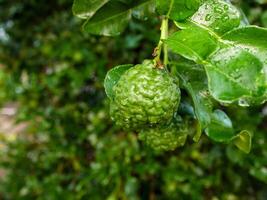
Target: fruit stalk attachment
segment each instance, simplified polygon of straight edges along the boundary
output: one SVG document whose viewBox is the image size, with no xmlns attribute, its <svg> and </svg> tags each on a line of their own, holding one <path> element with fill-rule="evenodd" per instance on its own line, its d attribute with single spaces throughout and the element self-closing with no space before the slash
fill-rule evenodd
<svg viewBox="0 0 267 200">
<path fill-rule="evenodd" d="M 154 60 L 154 64 L 159 68 L 163 68 L 168 65 L 168 48 L 166 43 L 162 42 L 168 38 L 168 18 L 164 17 L 163 16 L 161 27 L 161 34 L 159 42 L 157 46 L 154 50 L 153 56 L 155 56 Z M 164 56 L 163 59 L 163 64 L 161 61 L 161 53 L 163 49 Z"/>
</svg>

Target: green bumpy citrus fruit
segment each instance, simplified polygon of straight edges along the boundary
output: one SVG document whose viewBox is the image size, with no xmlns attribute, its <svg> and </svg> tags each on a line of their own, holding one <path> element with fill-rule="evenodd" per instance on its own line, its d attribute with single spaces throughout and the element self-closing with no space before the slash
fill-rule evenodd
<svg viewBox="0 0 267 200">
<path fill-rule="evenodd" d="M 152 61 L 147 60 L 140 64 L 135 66 L 126 71 L 121 77 L 117 84 L 113 87 L 114 94 L 114 98 L 111 104 L 111 116 L 118 126 L 128 129 L 138 130 L 146 126 L 151 126 L 159 124 L 166 124 L 170 122 L 174 115 L 178 107 L 180 99 L 180 91 L 177 80 L 171 76 L 165 69 L 161 69 L 155 68 Z"/>
<path fill-rule="evenodd" d="M 182 146 L 185 144 L 188 132 L 184 126 L 179 125 L 175 123 L 171 123 L 171 124 L 165 126 L 161 126 L 152 128 L 148 128 L 141 131 L 138 136 L 140 140 L 142 140 L 144 143 L 152 148 L 157 151 L 170 151 L 175 149 L 180 146 Z"/>
</svg>

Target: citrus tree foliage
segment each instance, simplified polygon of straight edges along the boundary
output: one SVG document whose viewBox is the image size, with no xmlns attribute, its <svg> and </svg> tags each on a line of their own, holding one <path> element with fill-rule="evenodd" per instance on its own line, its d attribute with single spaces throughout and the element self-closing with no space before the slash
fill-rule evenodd
<svg viewBox="0 0 267 200">
<path fill-rule="evenodd" d="M 161 50 L 164 51 L 164 63 L 165 67 L 175 68 L 175 75 L 178 76 L 194 103 L 194 113 L 197 123 L 195 140 L 199 140 L 202 130 L 206 133 L 208 137 L 218 142 L 234 142 L 241 149 L 246 152 L 250 152 L 252 133 L 248 130 L 242 130 L 240 134 L 233 126 L 231 120 L 221 108 L 221 105 L 226 106 L 233 104 L 241 106 L 256 106 L 264 103 L 267 99 L 267 29 L 246 23 L 246 18 L 242 12 L 228 1 L 220 0 L 210 0 L 202 1 L 198 0 L 182 1 L 175 0 L 169 1 L 156 0 L 146 1 L 105 1 L 99 0 L 97 4 L 93 1 L 74 0 L 73 12 L 76 16 L 87 19 L 83 27 L 84 31 L 94 34 L 112 36 L 120 34 L 125 28 L 134 15 L 141 16 L 145 18 L 157 15 L 162 17 L 161 37 L 158 46 L 155 50 L 155 68 L 162 67 L 160 56 Z M 121 85 L 116 72 L 113 82 L 114 71 L 122 70 L 119 66 L 107 74 L 105 85 L 112 102 L 121 101 L 117 106 L 117 110 L 111 112 L 117 115 L 124 110 L 126 111 L 119 118 L 113 118 L 116 122 L 124 120 L 124 123 L 119 123 L 121 127 L 128 126 L 128 120 L 138 121 L 145 126 L 156 126 L 140 117 L 137 109 L 149 110 L 151 117 L 159 113 L 161 108 L 157 108 L 157 104 L 153 104 L 153 100 L 168 94 L 159 90 L 157 95 L 153 93 L 151 88 L 155 86 L 155 82 L 145 86 L 141 83 L 133 84 L 130 80 L 144 81 L 149 78 L 149 71 L 146 79 L 142 79 L 144 72 L 137 73 L 137 78 L 126 78 L 129 68 L 121 77 L 127 81 L 123 83 L 125 89 L 114 93 L 117 84 Z M 151 97 L 151 105 L 144 106 L 141 99 L 137 96 L 139 92 Z M 186 59 L 182 65 L 178 59 L 168 60 L 168 50 Z M 169 20 L 178 27 L 172 29 L 172 34 L 168 34 Z M 164 115 L 160 114 L 166 122 L 170 119 L 164 119 Z M 143 91 L 137 91 L 140 86 Z M 132 105 L 126 102 L 132 100 Z M 194 64 L 187 64 L 191 60 Z M 110 95 L 112 88 L 114 94 Z M 165 91 L 170 91 L 166 86 Z M 130 120 L 129 115 L 134 116 Z M 171 98 L 169 104 L 173 103 Z M 136 110 L 131 113 L 131 109 Z"/>
<path fill-rule="evenodd" d="M 235 1 L 237 8 L 242 8 L 241 21 L 238 27 L 236 18 L 228 23 L 218 23 L 221 28 L 216 30 L 218 14 L 211 16 L 209 25 L 196 14 L 204 1 L 180 1 L 170 6 L 174 1 L 133 1 L 128 0 L 112 1 L 75 1 L 73 7 L 74 14 L 83 18 L 80 20 L 71 14 L 72 0 L 46 1 L 10 1 L 0 0 L 0 101 L 1 105 L 14 100 L 18 105 L 17 122 L 27 122 L 27 130 L 15 139 L 12 134 L 1 135 L 0 165 L 6 175 L 0 178 L 0 199 L 7 199 L 127 199 L 259 199 L 265 200 L 267 188 L 266 161 L 266 111 L 262 86 L 262 75 L 258 74 L 259 69 L 264 68 L 263 60 L 265 51 L 264 29 L 248 25 L 248 21 L 252 24 L 266 27 L 266 1 Z M 115 126 L 108 115 L 110 107 L 105 92 L 111 100 L 114 96 L 113 89 L 125 72 L 146 59 L 152 59 L 151 55 L 159 40 L 160 16 L 166 16 L 170 19 L 168 39 L 160 40 L 168 45 L 168 71 L 172 78 L 178 79 L 181 96 L 176 114 L 168 126 L 144 127 L 139 131 L 126 131 Z M 235 78 L 245 84 L 245 88 L 225 80 L 225 74 L 231 73 L 233 69 L 240 69 L 239 61 L 244 67 L 238 72 L 243 76 Z M 217 84 L 215 80 L 221 80 L 236 91 L 225 95 L 225 84 Z M 233 61 L 225 56 L 220 57 L 220 53 L 227 54 L 227 50 L 234 51 Z M 118 37 L 109 37 L 93 36 L 102 32 L 106 35 L 121 35 Z M 104 15 L 116 30 L 105 26 Z M 236 15 L 235 8 L 227 4 L 231 10 L 231 18 Z M 80 23 L 85 20 L 84 33 L 80 33 Z M 237 150 L 235 146 L 247 153 L 251 144 L 251 153 L 247 154 Z M 249 61 L 254 62 L 252 70 L 248 70 Z M 220 67 L 225 61 L 227 68 Z M 167 148 L 176 150 L 163 152 Z M 157 67 L 162 66 L 160 62 L 156 62 Z M 256 80 L 255 85 L 247 83 Z M 224 86 L 218 90 L 213 90 L 219 86 Z M 245 77 L 247 71 L 252 74 Z M 234 78 L 237 74 L 228 74 Z M 126 63 L 127 65 L 111 68 Z M 200 137 L 201 132 L 207 133 Z M 210 4 L 207 10 L 212 10 Z M 101 9 L 107 12 L 101 14 Z M 175 148 L 184 144 L 184 147 Z M 98 22 L 103 22 L 100 27 Z"/>
</svg>

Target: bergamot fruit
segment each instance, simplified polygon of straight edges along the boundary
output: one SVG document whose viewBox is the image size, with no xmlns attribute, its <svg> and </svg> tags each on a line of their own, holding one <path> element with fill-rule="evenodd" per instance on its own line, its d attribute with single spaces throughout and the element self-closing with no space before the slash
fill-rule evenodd
<svg viewBox="0 0 267 200">
<path fill-rule="evenodd" d="M 144 143 L 152 148 L 156 151 L 170 151 L 175 149 L 180 146 L 182 146 L 185 144 L 188 132 L 185 127 L 180 124 L 177 124 L 173 122 L 168 125 L 151 128 L 147 128 L 142 130 L 138 135 L 139 139 L 143 141 Z"/>
<path fill-rule="evenodd" d="M 128 129 L 138 130 L 145 126 L 152 126 L 158 124 L 166 124 L 170 122 L 176 112 L 180 99 L 180 92 L 177 80 L 171 76 L 165 69 L 161 69 L 155 68 L 153 62 L 147 60 L 140 64 L 136 65 L 125 72 L 113 89 L 114 93 L 114 98 L 111 103 L 111 116 L 118 126 Z"/>
</svg>

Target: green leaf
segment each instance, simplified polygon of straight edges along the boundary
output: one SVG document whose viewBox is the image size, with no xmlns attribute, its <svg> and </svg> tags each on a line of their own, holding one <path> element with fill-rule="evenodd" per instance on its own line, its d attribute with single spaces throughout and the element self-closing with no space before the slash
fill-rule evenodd
<svg viewBox="0 0 267 200">
<path fill-rule="evenodd" d="M 110 99 L 113 99 L 114 97 L 113 87 L 116 85 L 120 78 L 127 70 L 133 66 L 132 64 L 126 64 L 124 65 L 120 65 L 115 67 L 108 71 L 108 72 L 105 78 L 104 83 L 105 91 L 107 95 Z"/>
<path fill-rule="evenodd" d="M 111 0 L 74 0 L 73 6 L 72 8 L 73 14 L 80 18 L 86 19 L 92 17 L 96 12 L 96 11 L 108 2 Z"/>
<path fill-rule="evenodd" d="M 181 55 L 186 58 L 194 61 L 203 64 L 205 67 L 209 82 L 209 89 L 212 96 L 218 101 L 224 103 L 230 103 L 237 102 L 242 106 L 248 106 L 256 104 L 261 104 L 267 100 L 267 43 L 265 38 L 267 38 L 267 30 L 253 26 L 239 28 L 229 32 L 222 37 L 206 28 L 197 25 L 193 23 L 184 23 L 184 29 L 175 33 L 168 38 L 166 42 L 169 47 L 172 51 Z"/>
<path fill-rule="evenodd" d="M 252 167 L 249 172 L 250 174 L 251 175 L 267 184 L 267 168 L 263 166 L 259 166 L 255 167 Z"/>
<path fill-rule="evenodd" d="M 261 21 L 264 27 L 267 27 L 267 11 L 266 11 L 262 14 L 261 19 Z"/>
<path fill-rule="evenodd" d="M 236 29 L 235 29 L 222 36 L 222 39 L 231 41 L 232 42 L 236 45 L 250 52 L 256 56 L 264 63 L 265 67 L 265 72 L 267 75 L 267 29 L 255 26 L 246 26 L 248 27 L 244 27 Z"/>
<path fill-rule="evenodd" d="M 241 132 L 236 136 L 234 137 L 233 141 L 236 146 L 242 151 L 246 153 L 249 153 L 251 149 L 252 138 L 252 134 L 248 131 L 245 130 Z"/>
<path fill-rule="evenodd" d="M 188 62 L 178 62 L 180 63 L 175 63 L 175 65 L 177 69 L 177 73 L 179 77 L 181 80 L 182 86 L 185 88 L 192 98 L 194 104 L 195 114 L 198 120 L 200 121 L 202 129 L 206 127 L 210 122 L 210 115 L 212 112 L 212 104 L 211 99 L 208 92 L 207 78 L 204 70 L 202 66 Z"/>
<path fill-rule="evenodd" d="M 218 48 L 218 43 L 216 39 L 206 30 L 200 27 L 193 24 L 191 24 L 188 28 L 177 32 L 173 34 L 165 41 L 170 49 L 174 52 L 181 55 L 187 59 L 195 61 L 196 63 L 200 63 L 204 60 L 213 52 Z"/>
<path fill-rule="evenodd" d="M 266 41 L 267 35 L 267 29 L 255 26 L 246 26 L 248 27 L 244 27 L 233 30 L 229 32 L 222 37 L 222 39 L 226 40 L 231 41 L 233 45 L 237 46 L 252 54 L 260 60 L 263 65 L 263 69 L 262 69 L 261 73 L 264 73 L 265 77 L 265 79 L 263 83 L 262 84 L 265 89 L 264 93 L 266 93 L 261 97 L 257 98 L 256 103 L 260 104 L 266 101 L 267 97 L 267 93 L 266 89 L 267 85 L 267 39 Z"/>
<path fill-rule="evenodd" d="M 118 35 L 124 30 L 128 23 L 131 17 L 131 12 L 125 4 L 118 2 L 114 1 L 116 2 L 110 2 L 108 3 L 100 9 L 98 11 L 93 17 L 86 21 L 84 25 L 83 26 L 83 30 L 91 34 L 101 35 L 108 36 L 114 36 Z"/>
<path fill-rule="evenodd" d="M 267 29 L 255 26 L 245 26 L 247 27 L 242 27 L 231 31 L 222 36 L 222 39 L 229 40 L 234 42 L 237 44 L 245 46 L 246 45 L 253 47 L 256 47 L 260 49 L 265 49 L 266 52 L 267 50 L 267 39 L 266 41 L 267 35 Z"/>
<path fill-rule="evenodd" d="M 77 2 L 73 6 L 74 13 L 79 16 L 84 18 L 88 18 L 86 22 L 84 23 L 83 28 L 84 31 L 92 34 L 108 36 L 116 36 L 120 34 L 126 27 L 132 16 L 132 15 L 140 19 L 146 19 L 148 14 L 154 11 L 153 5 L 154 0 L 142 0 L 131 3 L 126 3 L 116 0 L 111 1 L 106 1 L 106 3 L 99 4 L 99 6 L 96 5 L 90 6 L 91 1 L 83 1 L 79 5 Z"/>
<path fill-rule="evenodd" d="M 205 65 L 205 68 L 208 76 L 209 84 L 209 89 L 213 97 L 217 100 L 221 102 L 228 103 L 232 103 L 238 100 L 239 106 L 248 106 L 252 104 L 262 103 L 266 98 L 266 78 L 263 72 L 263 65 L 261 61 L 256 57 L 252 54 L 240 48 L 236 47 L 226 47 L 228 48 L 223 48 L 218 51 L 209 58 L 209 63 Z"/>
<path fill-rule="evenodd" d="M 193 15 L 196 12 L 200 5 L 200 0 L 156 0 L 156 4 L 157 10 L 160 15 L 165 15 L 169 18 L 173 20 L 178 20 L 176 21 L 184 20 L 189 17 Z"/>
<path fill-rule="evenodd" d="M 237 8 L 236 8 L 232 5 L 222 0 L 206 0 L 199 9 L 191 18 L 191 20 L 200 25 L 207 27 L 218 34 L 223 34 L 239 26 L 241 21 L 241 15 Z"/>
<path fill-rule="evenodd" d="M 143 2 L 142 6 L 137 6 L 139 5 L 141 1 L 137 1 L 133 6 L 135 7 L 132 11 L 132 16 L 138 19 L 143 20 L 147 20 L 149 16 L 155 13 L 155 5 L 154 0 L 146 1 L 148 0 L 142 0 Z"/>
<path fill-rule="evenodd" d="M 219 110 L 216 110 L 212 113 L 211 118 L 211 122 L 209 126 L 207 127 L 205 131 L 208 137 L 217 142 L 227 142 L 227 143 L 231 141 L 235 135 L 234 136 L 234 131 L 231 120 L 223 111 Z"/>
</svg>

